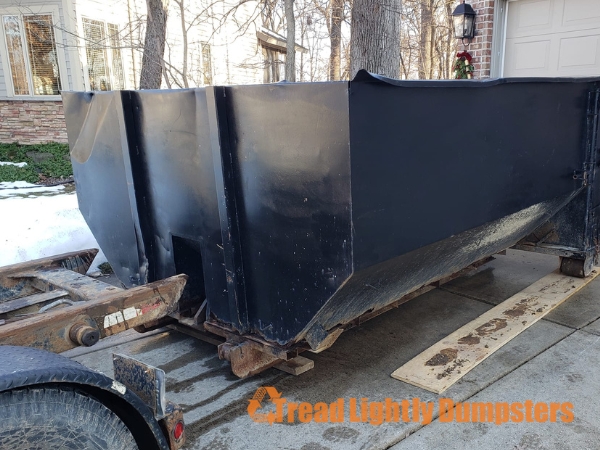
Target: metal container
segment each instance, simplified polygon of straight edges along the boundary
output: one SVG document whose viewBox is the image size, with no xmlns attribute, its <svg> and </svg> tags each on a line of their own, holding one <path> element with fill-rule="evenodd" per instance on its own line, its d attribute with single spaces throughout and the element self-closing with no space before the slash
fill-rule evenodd
<svg viewBox="0 0 600 450">
<path fill-rule="evenodd" d="M 598 163 L 598 116 L 600 79 L 504 79 L 484 81 L 396 81 L 361 72 L 350 82 L 281 84 L 213 87 L 166 91 L 129 91 L 94 93 L 62 93 L 80 209 L 117 275 L 126 286 L 143 284 L 184 272 L 191 277 L 179 306 L 181 314 L 194 316 L 206 298 L 206 324 L 285 348 L 301 343 L 317 350 L 340 329 L 362 315 L 385 307 L 403 296 L 511 246 L 564 256 L 563 269 L 585 273 L 598 261 L 599 180 L 595 176 Z"/>
</svg>

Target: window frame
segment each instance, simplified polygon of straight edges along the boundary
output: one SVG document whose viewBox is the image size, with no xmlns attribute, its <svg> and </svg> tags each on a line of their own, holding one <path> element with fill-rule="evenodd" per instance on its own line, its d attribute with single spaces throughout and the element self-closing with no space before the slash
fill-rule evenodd
<svg viewBox="0 0 600 450">
<path fill-rule="evenodd" d="M 98 18 L 94 18 L 84 15 L 80 15 L 81 33 L 81 37 L 80 38 L 82 43 L 81 54 L 81 58 L 83 65 L 84 83 L 86 91 L 92 91 L 89 76 L 89 68 L 87 54 L 87 42 L 85 38 L 84 23 L 87 19 L 89 21 L 102 22 L 106 40 L 110 40 L 108 26 L 112 25 L 116 26 L 118 30 L 121 30 L 121 26 L 119 23 L 113 22 L 103 17 Z M 105 48 L 107 59 L 107 68 L 111 86 L 110 91 L 115 90 L 127 90 L 127 71 L 125 59 L 122 52 L 121 55 L 121 68 L 123 77 L 121 89 L 113 89 L 114 84 L 114 57 L 113 50 L 109 45 Z M 96 92 L 105 92 L 103 91 L 93 91 Z M 122 45 L 121 41 L 118 45 Z"/>
<path fill-rule="evenodd" d="M 58 5 L 47 5 L 43 6 L 32 6 L 25 12 L 20 8 L 12 7 L 0 8 L 0 55 L 3 75 L 6 88 L 6 98 L 18 100 L 29 100 L 50 101 L 61 100 L 61 95 L 39 95 L 31 94 L 34 92 L 32 75 L 23 24 L 23 16 L 29 16 L 44 15 L 51 16 L 55 45 L 55 49 L 57 57 L 61 90 L 69 90 L 69 86 L 63 35 L 60 26 L 60 17 Z M 7 43 L 3 16 L 18 16 L 20 24 L 24 47 L 27 55 L 25 61 L 29 91 L 30 93 L 25 95 L 16 95 L 15 93 Z"/>
</svg>

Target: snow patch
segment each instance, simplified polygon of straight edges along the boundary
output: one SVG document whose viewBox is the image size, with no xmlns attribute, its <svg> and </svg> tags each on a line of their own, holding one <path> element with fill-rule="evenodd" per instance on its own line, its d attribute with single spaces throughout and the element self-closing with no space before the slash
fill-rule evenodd
<svg viewBox="0 0 600 450">
<path fill-rule="evenodd" d="M 64 190 L 64 185 L 52 186 L 44 186 L 32 184 L 24 181 L 16 181 L 14 182 L 0 182 L 0 198 L 11 197 L 22 197 L 31 196 L 31 194 L 45 193 L 52 194 Z"/>
<path fill-rule="evenodd" d="M 20 168 L 27 166 L 27 163 L 25 162 L 20 162 L 16 163 L 12 162 L 6 162 L 0 161 L 0 166 L 7 165 L 15 166 L 18 167 L 22 167 Z"/>
<path fill-rule="evenodd" d="M 0 266 L 13 264 L 73 251 L 99 247 L 78 208 L 76 193 L 60 193 L 49 196 L 43 194 L 22 196 L 24 190 L 30 193 L 31 189 L 14 189 L 16 195 L 12 196 L 2 195 L 4 191 L 0 191 Z M 104 254 L 100 251 L 90 268 L 90 272 L 97 271 L 99 265 L 106 261 Z M 9 183 L 25 187 L 23 182 Z M 62 186 L 48 188 L 56 190 Z M 0 183 L 0 188 L 6 183 Z"/>
</svg>

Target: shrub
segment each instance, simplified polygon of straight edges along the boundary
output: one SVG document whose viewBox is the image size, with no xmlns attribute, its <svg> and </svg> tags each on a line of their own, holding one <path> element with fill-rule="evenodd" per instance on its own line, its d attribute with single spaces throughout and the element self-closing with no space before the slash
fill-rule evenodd
<svg viewBox="0 0 600 450">
<path fill-rule="evenodd" d="M 25 161 L 28 165 L 22 168 L 10 165 L 4 165 L 0 166 L 0 182 L 25 181 L 32 183 L 39 182 L 41 177 L 64 178 L 72 176 L 72 167 L 69 156 L 69 148 L 67 144 L 54 143 L 30 145 L 13 144 L 0 144 L 0 161 L 17 163 Z M 51 154 L 52 156 L 45 160 L 40 162 L 36 162 L 26 154 L 33 151 L 43 153 Z"/>
</svg>

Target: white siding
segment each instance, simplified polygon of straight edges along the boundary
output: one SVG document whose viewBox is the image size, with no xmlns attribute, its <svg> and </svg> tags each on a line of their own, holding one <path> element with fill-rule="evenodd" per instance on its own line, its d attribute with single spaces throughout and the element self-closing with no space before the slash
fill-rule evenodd
<svg viewBox="0 0 600 450">
<path fill-rule="evenodd" d="M 69 25 L 68 16 L 65 17 L 64 5 L 63 0 L 30 1 L 24 0 L 17 3 L 13 0 L 0 0 L 0 15 L 19 13 L 23 14 L 48 13 L 42 8 L 51 7 L 57 8 L 58 12 L 58 17 L 54 17 L 54 24 L 57 29 L 54 34 L 57 35 L 57 51 L 62 53 L 65 62 L 66 74 L 61 73 L 61 80 L 63 84 L 63 89 L 73 89 L 72 64 L 72 53 L 63 49 L 68 48 L 73 42 L 67 38 L 72 30 Z M 4 67 L 8 67 L 8 61 L 2 61 L 0 68 L 0 98 L 4 99 L 13 97 L 7 97 L 6 77 L 10 74 L 4 74 Z M 34 99 L 44 100 L 44 96 L 31 97 Z M 1 45 L 5 45 L 4 38 L 0 39 Z M 62 40 L 58 39 L 58 34 L 62 35 Z"/>
<path fill-rule="evenodd" d="M 209 14 L 205 14 L 198 24 L 190 29 L 188 33 L 188 87 L 202 86 L 201 67 L 201 42 L 210 44 L 213 85 L 258 83 L 262 81 L 262 56 L 256 36 L 256 30 L 260 22 L 258 5 L 254 0 L 240 5 L 236 1 L 227 0 L 215 4 Z M 180 8 L 171 0 L 169 7 L 167 44 L 164 58 L 173 66 L 172 73 L 183 68 L 183 37 Z M 209 2 L 205 0 L 197 2 L 186 0 L 187 8 L 185 15 L 187 21 L 206 10 Z M 219 19 L 225 15 L 229 18 L 222 25 Z M 171 87 L 181 87 L 174 83 Z M 237 6 L 235 13 L 230 12 Z M 182 85 L 181 79 L 178 85 Z"/>
<path fill-rule="evenodd" d="M 4 61 L 0 61 L 0 98 L 4 98 L 7 94 L 6 89 L 6 85 L 2 68 Z"/>
<path fill-rule="evenodd" d="M 260 24 L 260 16 L 256 20 L 258 5 L 254 2 L 247 2 L 238 7 L 235 13 L 225 24 L 215 38 L 215 49 L 213 56 L 215 63 L 215 84 L 250 84 L 261 83 L 263 78 L 262 61 L 263 63 L 262 51 L 258 43 L 256 32 Z M 228 1 L 223 3 L 223 14 L 227 13 L 237 2 Z M 244 33 L 240 32 L 240 24 L 249 24 L 244 29 Z"/>
</svg>

